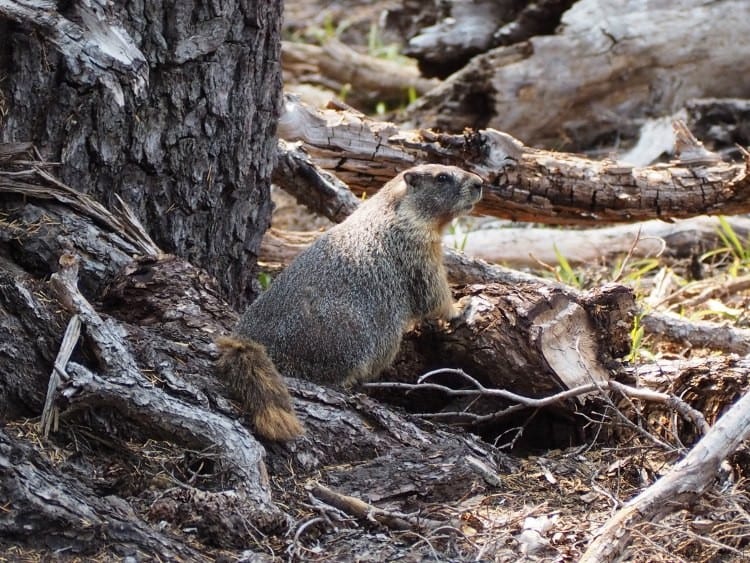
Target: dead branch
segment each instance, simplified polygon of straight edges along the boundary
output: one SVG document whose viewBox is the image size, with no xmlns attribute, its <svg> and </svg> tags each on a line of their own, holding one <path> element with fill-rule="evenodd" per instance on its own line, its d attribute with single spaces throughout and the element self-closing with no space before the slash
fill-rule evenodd
<svg viewBox="0 0 750 563">
<path fill-rule="evenodd" d="M 323 170 L 311 161 L 310 157 L 298 143 L 288 143 L 283 140 L 279 140 L 277 150 L 277 162 L 272 179 L 275 183 L 283 186 L 285 190 L 296 198 L 298 202 L 337 223 L 342 221 L 355 210 L 359 202 L 346 185 L 335 176 Z"/>
<path fill-rule="evenodd" d="M 600 529 L 580 560 L 583 563 L 602 563 L 616 560 L 630 542 L 630 528 L 644 520 L 652 521 L 660 519 L 674 511 L 687 507 L 704 493 L 714 481 L 723 461 L 737 449 L 750 435 L 750 392 L 742 396 L 714 425 L 711 429 L 691 450 L 688 454 L 665 475 L 626 504 Z"/>
<path fill-rule="evenodd" d="M 466 410 L 457 412 L 420 413 L 416 416 L 433 419 L 447 419 L 476 425 L 497 420 L 524 409 L 537 409 L 564 402 L 571 398 L 584 396 L 594 392 L 601 393 L 607 389 L 628 397 L 661 404 L 675 410 L 686 420 L 695 426 L 701 434 L 707 433 L 709 427 L 701 413 L 676 396 L 647 389 L 636 388 L 611 380 L 604 382 L 594 382 L 582 385 L 542 398 L 534 398 L 520 395 L 504 389 L 488 388 L 462 370 L 452 369 L 440 369 L 424 374 L 416 383 L 380 382 L 366 383 L 364 387 L 374 389 L 399 389 L 407 392 L 431 390 L 439 391 L 448 396 L 477 398 L 484 397 L 491 397 L 515 404 L 489 414 L 480 415 Z M 461 380 L 468 382 L 472 388 L 468 389 L 458 389 L 439 384 L 424 381 L 440 373 L 450 373 L 460 376 Z"/>
<path fill-rule="evenodd" d="M 47 438 L 54 421 L 54 430 L 58 431 L 58 421 L 59 409 L 54 404 L 58 388 L 62 382 L 70 379 L 65 370 L 69 359 L 78 341 L 81 329 L 81 324 L 80 317 L 75 313 L 70 319 L 57 356 L 55 360 L 53 370 L 50 376 L 45 402 L 41 417 L 40 424 L 45 438 Z"/>
<path fill-rule="evenodd" d="M 442 238 L 446 246 L 459 246 L 466 255 L 492 262 L 499 262 L 511 266 L 536 266 L 540 262 L 555 264 L 560 253 L 572 264 L 589 264 L 629 253 L 636 258 L 645 257 L 667 256 L 680 258 L 698 254 L 721 243 L 717 233 L 719 223 L 717 218 L 700 216 L 673 222 L 656 220 L 637 223 L 596 228 L 551 230 L 547 227 L 510 227 L 501 225 L 497 228 L 482 228 L 455 235 L 447 234 Z M 738 216 L 726 218 L 739 237 L 743 238 L 750 234 L 750 219 Z"/>
<path fill-rule="evenodd" d="M 728 295 L 735 294 L 750 288 L 750 275 L 744 275 L 736 277 L 732 276 L 727 276 L 723 281 L 719 282 L 715 279 L 695 281 L 682 287 L 664 298 L 658 305 L 668 305 L 669 309 L 695 307 L 713 298 Z M 699 294 L 688 298 L 683 297 L 685 293 L 697 293 Z"/>
<path fill-rule="evenodd" d="M 736 327 L 730 325 L 703 321 L 690 321 L 673 314 L 652 312 L 642 316 L 640 322 L 646 331 L 659 339 L 676 343 L 693 348 L 704 348 L 743 355 L 750 353 L 750 330 Z"/>
<path fill-rule="evenodd" d="M 353 496 L 339 493 L 319 483 L 314 483 L 306 487 L 310 493 L 322 501 L 360 520 L 379 523 L 389 528 L 400 530 L 417 530 L 434 529 L 452 525 L 414 515 L 384 510 Z"/>
</svg>

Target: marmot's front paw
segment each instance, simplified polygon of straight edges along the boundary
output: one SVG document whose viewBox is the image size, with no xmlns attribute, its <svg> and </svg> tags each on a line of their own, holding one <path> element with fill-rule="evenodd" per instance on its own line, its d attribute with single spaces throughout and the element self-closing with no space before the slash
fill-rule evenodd
<svg viewBox="0 0 750 563">
<path fill-rule="evenodd" d="M 481 299 L 473 295 L 469 295 L 462 298 L 453 305 L 454 315 L 449 319 L 449 323 L 454 326 L 466 323 L 470 323 L 474 317 Z"/>
</svg>

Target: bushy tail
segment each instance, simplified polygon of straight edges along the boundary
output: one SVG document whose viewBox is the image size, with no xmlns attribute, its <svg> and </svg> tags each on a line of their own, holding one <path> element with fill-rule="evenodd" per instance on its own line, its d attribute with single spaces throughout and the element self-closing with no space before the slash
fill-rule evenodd
<svg viewBox="0 0 750 563">
<path fill-rule="evenodd" d="M 220 352 L 220 357 L 217 363 L 217 370 L 226 382 L 237 399 L 241 401 L 243 406 L 251 417 L 257 433 L 268 439 L 282 441 L 289 441 L 303 434 L 304 430 L 293 409 L 291 397 L 283 380 L 267 353 L 264 346 L 254 341 L 222 336 L 216 342 Z"/>
</svg>

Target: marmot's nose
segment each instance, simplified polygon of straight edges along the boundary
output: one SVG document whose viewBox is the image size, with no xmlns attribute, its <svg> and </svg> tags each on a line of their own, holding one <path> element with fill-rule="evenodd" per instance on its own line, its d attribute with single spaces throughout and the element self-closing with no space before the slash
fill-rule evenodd
<svg viewBox="0 0 750 563">
<path fill-rule="evenodd" d="M 483 189 L 483 183 L 480 179 L 479 181 L 475 181 L 470 184 L 470 190 L 472 194 L 476 196 L 477 199 L 481 198 Z"/>
</svg>

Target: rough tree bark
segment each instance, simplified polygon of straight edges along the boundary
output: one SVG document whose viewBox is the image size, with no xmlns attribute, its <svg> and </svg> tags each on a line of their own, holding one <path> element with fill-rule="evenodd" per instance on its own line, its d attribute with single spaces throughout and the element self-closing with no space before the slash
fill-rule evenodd
<svg viewBox="0 0 750 563">
<path fill-rule="evenodd" d="M 34 141 L 47 159 L 61 164 L 57 175 L 75 189 L 92 195 L 111 209 L 119 196 L 131 207 L 161 247 L 206 267 L 219 281 L 234 304 L 246 303 L 258 291 L 253 285 L 255 256 L 270 216 L 269 182 L 273 167 L 281 78 L 279 59 L 282 1 L 263 1 L 185 4 L 178 2 L 127 4 L 110 0 L 76 1 L 60 4 L 0 0 L 0 76 L 0 142 Z"/>
</svg>

